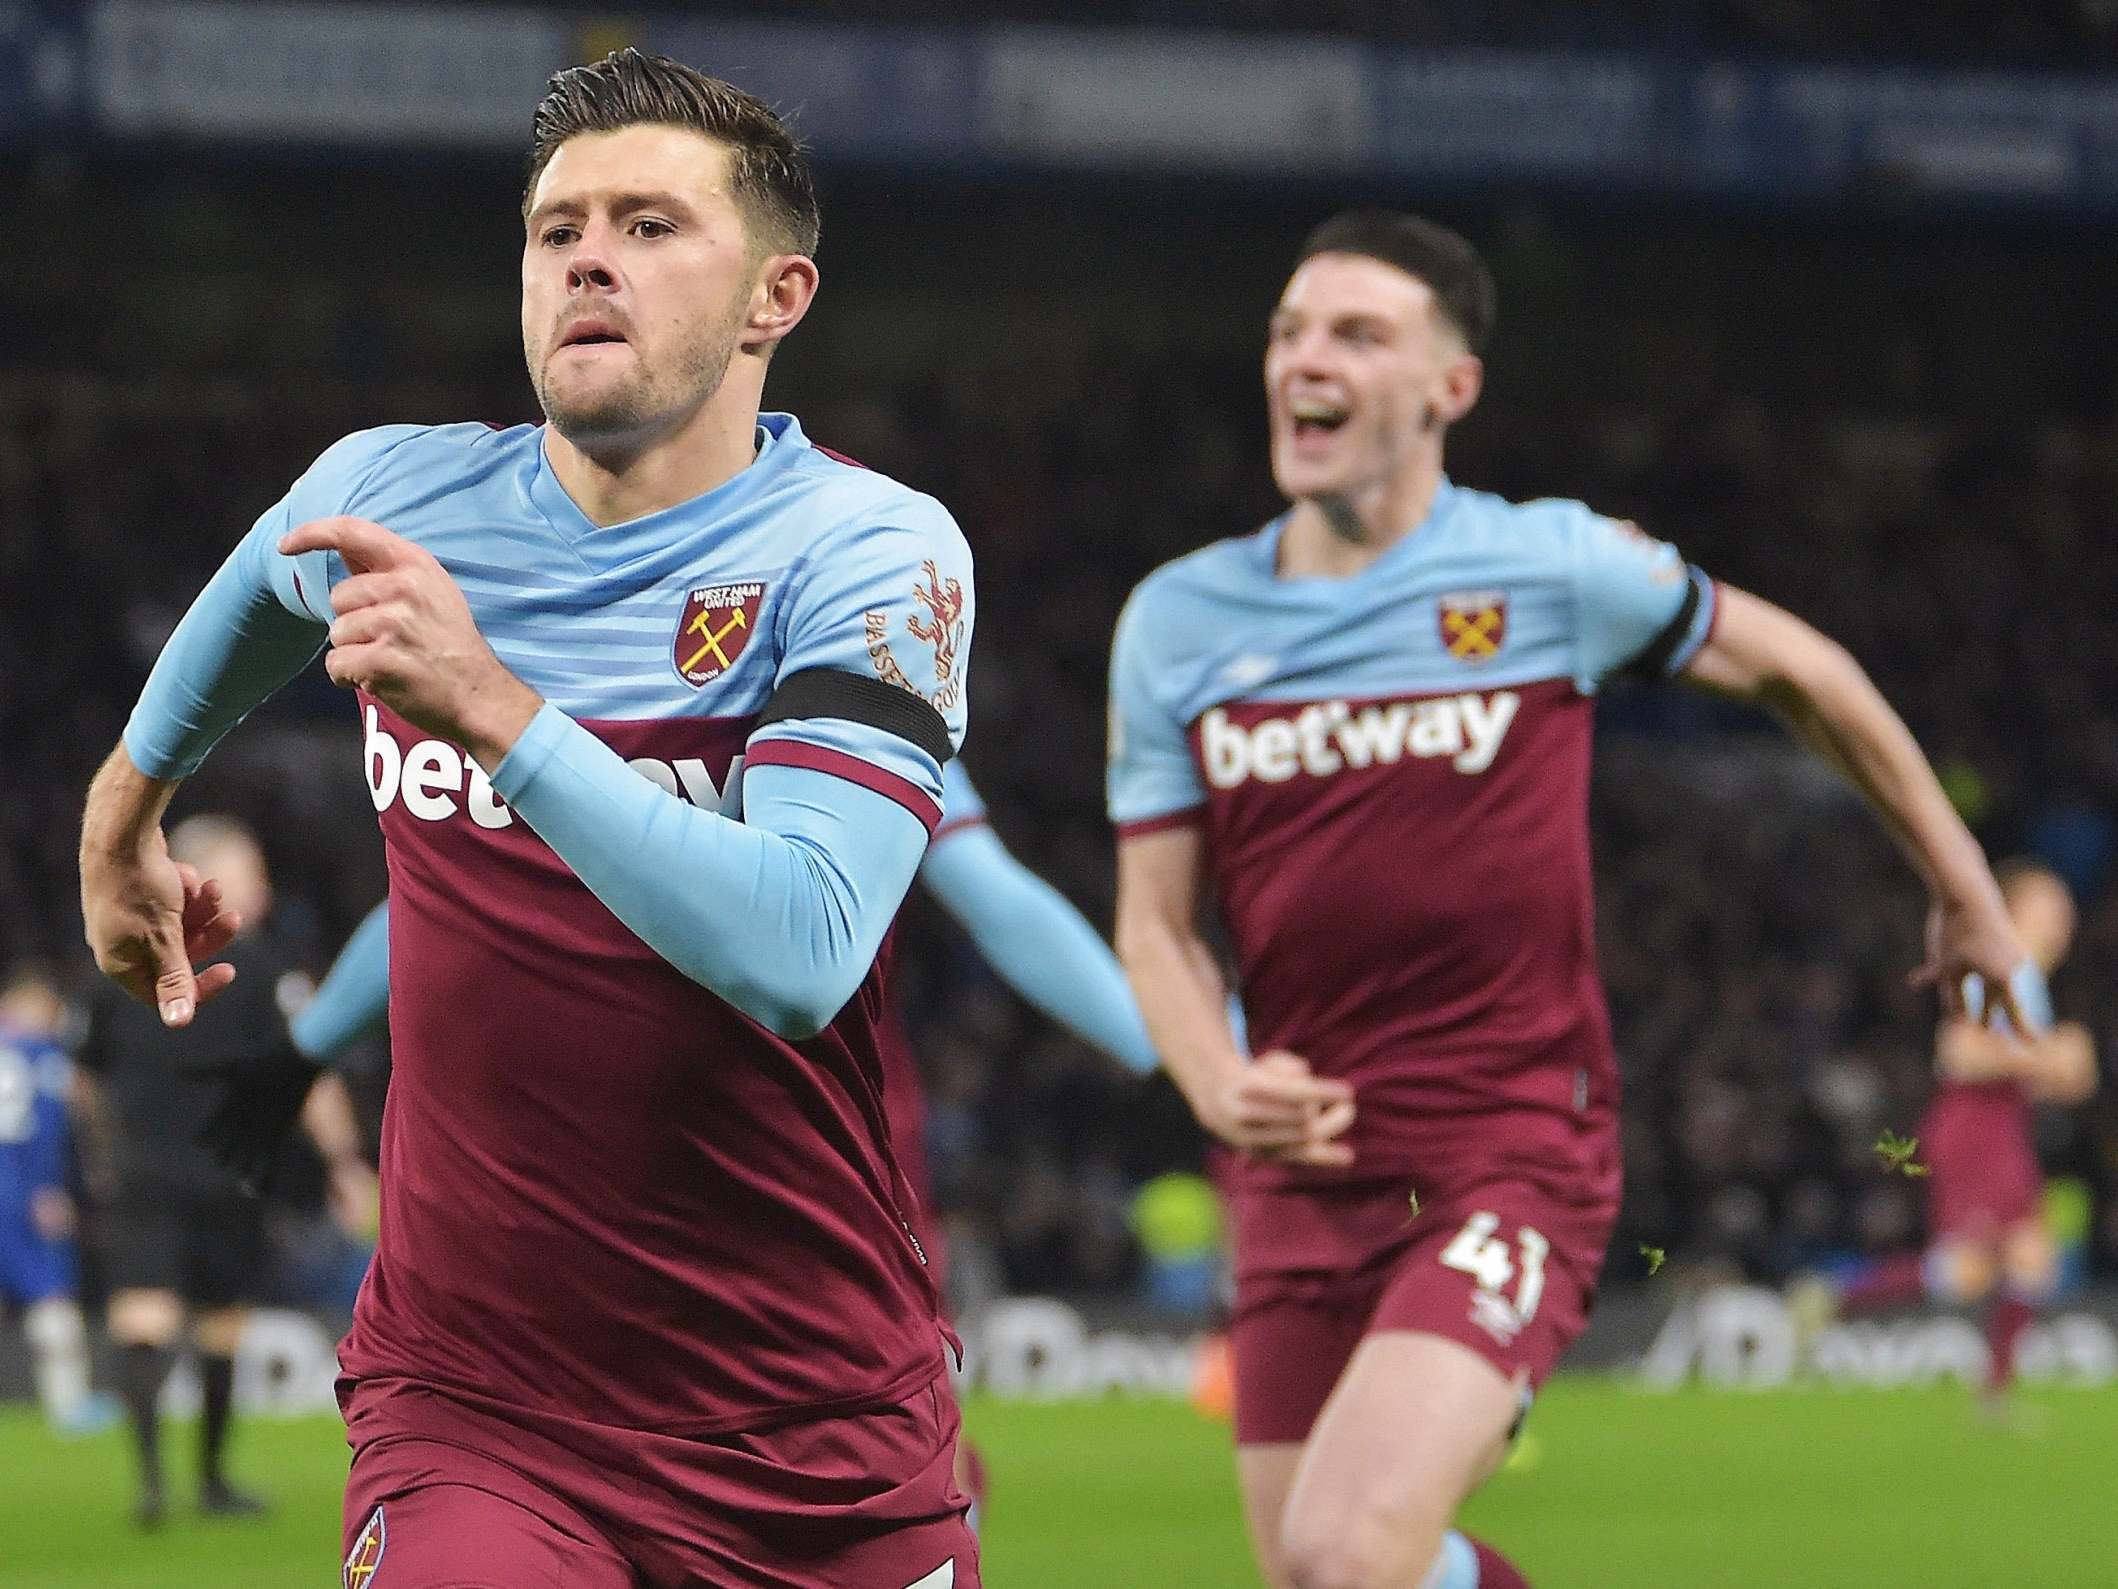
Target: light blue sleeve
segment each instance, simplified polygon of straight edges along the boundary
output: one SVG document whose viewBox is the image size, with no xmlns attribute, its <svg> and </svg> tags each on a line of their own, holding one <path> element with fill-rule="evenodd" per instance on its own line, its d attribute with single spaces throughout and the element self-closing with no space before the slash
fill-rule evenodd
<svg viewBox="0 0 2118 1589">
<path fill-rule="evenodd" d="M 1188 741 L 1186 725 L 1158 693 L 1157 684 L 1164 675 L 1156 660 L 1154 599 L 1148 586 L 1134 592 L 1119 619 L 1113 644 L 1109 696 L 1107 799 L 1109 819 L 1120 829 L 1192 812 L 1205 803 L 1205 793 Z"/>
<path fill-rule="evenodd" d="M 308 664 L 324 644 L 331 615 L 328 596 L 336 559 L 322 551 L 291 559 L 277 552 L 278 540 L 297 524 L 343 512 L 389 450 L 421 427 L 398 426 L 357 433 L 333 445 L 248 532 L 193 603 L 160 654 L 123 734 L 124 747 L 136 767 L 153 778 L 189 777 L 224 733 Z"/>
<path fill-rule="evenodd" d="M 1020 996 L 1067 1029 L 1140 1074 L 1151 1072 L 1159 1063 L 1122 969 L 1101 936 L 1063 895 L 1024 866 L 980 819 L 985 809 L 969 779 L 952 763 L 949 769 L 949 800 L 943 825 L 918 874 L 935 897 L 969 935 L 983 957 Z"/>
<path fill-rule="evenodd" d="M 2025 961 L 2015 974 L 2012 985 L 2025 1015 L 2040 1031 L 2047 1031 L 2054 1024 L 2055 1012 L 2047 978 L 2034 962 Z"/>
<path fill-rule="evenodd" d="M 2010 977 L 2010 988 L 2019 1007 L 2035 1028 L 2033 1036 L 2049 1031 L 2054 1021 L 2054 1009 L 2047 978 L 2035 961 L 2025 958 Z M 1986 998 L 1984 979 L 1972 973 L 1964 979 L 1963 988 L 1966 1012 L 1972 1019 L 1984 1019 Z M 2011 1023 L 2002 1015 L 1995 1024 L 2002 1029 L 2010 1029 Z"/>
<path fill-rule="evenodd" d="M 987 807 L 960 760 L 952 760 L 944 766 L 942 774 L 943 794 L 942 830 L 962 825 L 974 825 L 987 819 Z"/>
<path fill-rule="evenodd" d="M 742 821 L 687 804 L 636 772 L 583 726 L 547 704 L 492 774 L 494 789 L 625 925 L 678 970 L 780 1035 L 801 1040 L 828 1025 L 864 979 L 918 868 L 927 840 L 927 825 L 898 799 L 841 775 L 798 765 L 751 763 L 744 772 Z"/>
<path fill-rule="evenodd" d="M 298 1052 L 322 1065 L 385 1020 L 388 1000 L 388 901 L 373 908 L 347 940 L 316 992 L 291 1023 L 291 1037 Z"/>
<path fill-rule="evenodd" d="M 908 493 L 885 507 L 890 519 L 829 541 L 804 569 L 783 623 L 783 650 L 775 684 L 812 670 L 830 670 L 879 680 L 921 697 L 940 714 L 952 753 L 962 742 L 967 728 L 965 690 L 975 610 L 970 551 L 954 522 L 938 503 Z M 931 830 L 942 808 L 942 760 L 888 729 L 842 718 L 818 717 L 773 721 L 751 735 L 746 766 L 787 765 L 831 772 L 884 792 L 921 816 Z"/>
<path fill-rule="evenodd" d="M 1575 505 L 1581 521 L 1572 527 L 1573 583 L 1577 615 L 1575 685 L 1584 693 L 1592 693 L 1611 675 L 1636 665 L 1648 666 L 1658 676 L 1674 676 L 1691 661 L 1711 633 L 1716 597 L 1712 581 L 1695 567 L 1686 564 L 1674 546 L 1651 538 L 1632 523 L 1603 518 Z"/>
</svg>

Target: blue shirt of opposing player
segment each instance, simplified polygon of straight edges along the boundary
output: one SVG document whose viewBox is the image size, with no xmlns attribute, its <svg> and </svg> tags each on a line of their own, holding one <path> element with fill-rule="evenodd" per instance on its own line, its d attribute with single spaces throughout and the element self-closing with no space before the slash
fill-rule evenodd
<svg viewBox="0 0 2118 1589">
<path fill-rule="evenodd" d="M 73 1290 L 73 1262 L 67 1242 L 74 1228 L 74 1211 L 67 1187 L 69 1061 L 52 1038 L 13 1023 L 0 1011 L 0 1299 L 24 1306 Z"/>
</svg>

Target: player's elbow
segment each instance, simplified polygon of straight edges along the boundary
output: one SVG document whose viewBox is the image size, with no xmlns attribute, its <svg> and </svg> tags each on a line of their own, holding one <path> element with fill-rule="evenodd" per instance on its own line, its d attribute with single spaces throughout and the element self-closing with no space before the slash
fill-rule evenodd
<svg viewBox="0 0 2118 1589">
<path fill-rule="evenodd" d="M 812 1008 L 780 1010 L 762 1022 L 776 1035 L 791 1042 L 804 1042 L 814 1038 L 827 1028 L 836 1012 L 820 1013 Z"/>
<path fill-rule="evenodd" d="M 771 987 L 753 987 L 723 995 L 740 1010 L 776 1036 L 794 1042 L 809 1041 L 827 1028 L 852 995 L 853 989 L 823 989 L 807 985 L 791 984 Z"/>
<path fill-rule="evenodd" d="M 731 1005 L 778 1037 L 795 1042 L 810 1040 L 829 1027 L 857 990 L 867 967 L 834 961 L 821 965 L 804 962 L 802 956 L 783 953 L 735 978 L 726 978 L 720 986 L 705 983 Z"/>
</svg>

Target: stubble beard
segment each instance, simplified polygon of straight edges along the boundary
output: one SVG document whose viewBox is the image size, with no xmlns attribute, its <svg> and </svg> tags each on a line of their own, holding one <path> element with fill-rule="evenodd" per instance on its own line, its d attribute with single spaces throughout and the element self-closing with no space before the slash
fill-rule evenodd
<svg viewBox="0 0 2118 1589">
<path fill-rule="evenodd" d="M 679 424 L 710 402 L 724 381 L 737 346 L 738 316 L 733 313 L 708 326 L 680 354 L 676 368 L 664 375 L 643 366 L 623 380 L 603 388 L 584 400 L 570 403 L 553 391 L 544 366 L 533 366 L 533 386 L 546 420 L 567 440 L 587 453 L 645 442 Z"/>
</svg>

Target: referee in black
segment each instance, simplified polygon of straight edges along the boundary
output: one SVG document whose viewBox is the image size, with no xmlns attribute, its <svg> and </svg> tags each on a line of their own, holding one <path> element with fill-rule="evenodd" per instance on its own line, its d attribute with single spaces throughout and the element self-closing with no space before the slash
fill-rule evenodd
<svg viewBox="0 0 2118 1589">
<path fill-rule="evenodd" d="M 222 1468 L 232 1409 L 233 1359 L 247 1301 L 254 1296 L 267 1255 L 264 1206 L 198 1142 L 230 1070 L 286 1050 L 288 1018 L 309 990 L 294 946 L 270 922 L 271 890 L 262 850 L 248 829 L 226 816 L 197 816 L 178 825 L 168 836 L 171 856 L 219 882 L 226 905 L 239 913 L 244 929 L 222 956 L 238 970 L 235 982 L 201 1008 L 189 1028 L 168 1030 L 153 1007 L 131 999 L 114 983 L 98 978 L 79 1066 L 88 1076 L 113 1186 L 103 1229 L 108 1331 L 121 1356 L 120 1384 L 138 1450 L 140 1490 L 135 1516 L 141 1527 L 156 1528 L 166 1514 L 157 1402 L 188 1325 L 203 1384 L 198 1504 L 205 1513 L 244 1517 L 264 1511 L 263 1503 L 230 1485 Z"/>
</svg>

